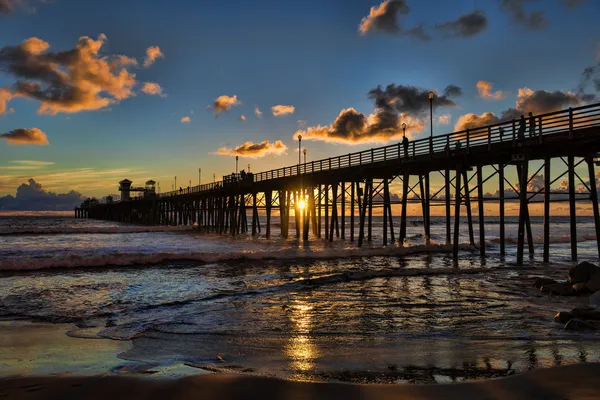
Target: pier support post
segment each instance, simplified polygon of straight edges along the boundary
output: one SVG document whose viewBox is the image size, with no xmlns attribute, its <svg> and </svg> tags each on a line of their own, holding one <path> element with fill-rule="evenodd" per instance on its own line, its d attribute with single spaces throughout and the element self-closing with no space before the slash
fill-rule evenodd
<svg viewBox="0 0 600 400">
<path fill-rule="evenodd" d="M 271 222 L 272 200 L 272 192 L 271 190 L 267 190 L 264 194 L 265 195 L 266 217 L 266 237 L 268 240 L 271 236 Z"/>
<path fill-rule="evenodd" d="M 589 178 L 590 182 L 591 200 L 593 209 L 595 230 L 596 234 L 596 239 L 599 258 L 600 256 L 600 215 L 598 207 L 598 198 L 596 182 L 595 169 L 594 165 L 593 156 L 589 156 L 585 159 L 588 165 Z"/>
<path fill-rule="evenodd" d="M 577 235 L 576 218 L 575 189 L 575 185 L 574 156 L 570 155 L 568 158 L 568 170 L 569 192 L 570 218 L 570 228 L 571 250 L 571 255 L 572 261 L 577 261 L 578 257 L 577 250 Z"/>
<path fill-rule="evenodd" d="M 332 200 L 331 219 L 329 235 L 329 241 L 333 243 L 333 235 L 338 216 L 337 209 L 338 188 L 338 184 L 337 183 L 332 185 Z"/>
<path fill-rule="evenodd" d="M 401 219 L 401 223 L 399 237 L 399 242 L 402 247 L 406 239 L 407 223 L 407 204 L 409 187 L 409 183 L 410 177 L 409 173 L 405 172 L 403 178 L 402 204 Z"/>
<path fill-rule="evenodd" d="M 505 167 L 504 164 L 499 164 L 498 168 L 499 190 L 499 216 L 500 222 L 499 220 L 500 252 L 501 256 L 505 256 L 505 207 L 504 186 L 505 182 L 504 171 Z"/>
<path fill-rule="evenodd" d="M 478 196 L 478 202 L 479 236 L 480 254 L 482 258 L 485 258 L 486 254 L 485 234 L 484 219 L 484 205 L 483 196 L 484 194 L 483 189 L 483 185 L 482 166 L 478 164 L 477 169 L 477 174 Z"/>
<path fill-rule="evenodd" d="M 373 190 L 374 190 L 373 185 L 373 180 L 374 179 L 370 178 L 368 184 L 369 189 L 368 196 L 368 213 L 369 211 L 368 220 L 368 241 L 372 243 L 372 227 L 373 207 L 373 199 L 374 195 Z"/>
<path fill-rule="evenodd" d="M 346 215 L 346 182 L 341 182 L 341 239 L 345 241 L 346 233 L 346 225 L 345 221 Z"/>
<path fill-rule="evenodd" d="M 350 186 L 351 186 L 350 208 L 350 237 L 352 243 L 354 240 L 354 229 L 355 207 L 355 183 L 351 182 Z"/>
<path fill-rule="evenodd" d="M 517 265 L 522 265 L 523 261 L 525 240 L 525 220 L 528 214 L 527 195 L 528 167 L 528 161 L 527 159 L 517 168 L 519 176 L 519 189 L 520 205 L 519 214 L 518 237 L 517 260 Z"/>
<path fill-rule="evenodd" d="M 453 255 L 454 260 L 457 260 L 458 256 L 459 249 L 460 227 L 460 218 L 461 196 L 461 175 L 460 166 L 457 166 L 456 172 L 455 187 L 455 204 L 454 227 Z"/>
<path fill-rule="evenodd" d="M 469 238 L 469 243 L 474 246 L 475 243 L 474 239 L 473 226 L 473 222 L 471 206 L 470 197 L 469 181 L 468 176 L 466 169 L 463 169 L 462 174 L 463 172 L 464 189 L 465 203 L 467 214 L 467 218 Z"/>
<path fill-rule="evenodd" d="M 445 198 L 446 234 L 446 245 L 451 245 L 451 207 L 450 202 L 451 194 L 450 173 L 450 169 L 446 167 L 445 174 Z"/>
<path fill-rule="evenodd" d="M 544 220 L 544 238 L 543 261 L 548 264 L 549 260 L 549 253 L 550 231 L 550 199 L 551 193 L 550 189 L 551 175 L 551 165 L 550 158 L 546 157 L 544 163 Z"/>
</svg>

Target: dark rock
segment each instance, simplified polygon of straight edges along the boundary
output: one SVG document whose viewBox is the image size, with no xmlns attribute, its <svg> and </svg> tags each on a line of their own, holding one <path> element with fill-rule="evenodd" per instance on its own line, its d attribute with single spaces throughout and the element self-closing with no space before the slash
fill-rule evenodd
<svg viewBox="0 0 600 400">
<path fill-rule="evenodd" d="M 557 295 L 568 296 L 574 295 L 577 293 L 573 289 L 571 284 L 567 283 L 556 283 L 554 284 L 545 285 L 541 287 L 541 292 L 545 293 L 549 293 Z"/>
<path fill-rule="evenodd" d="M 536 278 L 534 282 L 534 287 L 538 288 L 539 289 L 543 286 L 551 284 L 559 283 L 555 281 L 555 280 L 547 278 Z"/>
<path fill-rule="evenodd" d="M 569 312 L 559 312 L 555 315 L 554 320 L 556 322 L 562 323 L 564 324 L 571 320 L 573 318 L 573 314 Z"/>
<path fill-rule="evenodd" d="M 579 307 L 572 310 L 571 314 L 576 318 L 588 320 L 600 320 L 600 309 L 594 307 L 586 306 L 584 307 Z"/>
<path fill-rule="evenodd" d="M 600 272 L 600 268 L 588 262 L 582 262 L 575 267 L 571 268 L 568 275 L 568 281 L 572 283 L 587 283 L 591 280 L 593 276 Z"/>
<path fill-rule="evenodd" d="M 599 330 L 600 326 L 591 321 L 586 321 L 574 318 L 574 319 L 569 320 L 566 324 L 564 328 L 567 330 L 579 331 L 594 330 Z"/>
</svg>

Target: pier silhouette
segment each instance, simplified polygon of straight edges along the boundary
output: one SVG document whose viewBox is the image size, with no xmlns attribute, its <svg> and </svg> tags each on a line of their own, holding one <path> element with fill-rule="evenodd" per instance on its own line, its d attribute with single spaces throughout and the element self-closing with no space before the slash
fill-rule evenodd
<svg viewBox="0 0 600 400">
<path fill-rule="evenodd" d="M 309 231 L 317 238 L 351 240 L 362 246 L 365 241 L 372 242 L 373 208 L 383 208 L 383 246 L 406 240 L 408 203 L 420 203 L 425 239 L 429 243 L 431 230 L 431 206 L 443 205 L 445 209 L 446 244 L 452 245 L 454 258 L 458 256 L 462 206 L 465 205 L 470 244 L 476 244 L 473 227 L 472 204 L 477 204 L 479 231 L 478 245 L 482 257 L 486 256 L 484 203 L 498 202 L 500 222 L 500 251 L 503 256 L 506 252 L 505 207 L 507 201 L 519 202 L 517 263 L 523 264 L 526 243 L 530 256 L 535 253 L 528 204 L 544 202 L 543 258 L 548 263 L 550 256 L 550 203 L 569 202 L 571 257 L 577 261 L 577 222 L 576 201 L 591 202 L 597 239 L 600 235 L 600 221 L 594 161 L 600 149 L 600 103 L 534 116 L 526 117 L 528 131 L 525 135 L 523 121 L 514 120 L 457 132 L 395 144 L 257 173 L 231 174 L 220 181 L 163 193 L 150 192 L 141 198 L 83 206 L 75 209 L 76 217 L 120 221 L 153 225 L 197 225 L 199 229 L 213 233 L 236 235 L 251 232 L 253 236 L 262 233 L 258 210 L 264 210 L 266 221 L 264 225 L 266 237 L 271 238 L 272 213 L 274 209 L 280 212 L 282 237 L 289 237 L 291 210 L 294 209 L 296 237 L 309 241 Z M 497 195 L 485 195 L 484 184 L 496 176 L 498 181 Z M 443 186 L 432 194 L 430 182 L 433 174 L 439 174 L 443 179 Z M 568 189 L 560 193 L 550 187 L 567 175 Z M 531 181 L 543 171 L 544 183 L 542 188 L 529 189 Z M 389 185 L 396 181 L 402 184 L 401 194 L 392 198 Z M 392 204 L 401 205 L 400 223 L 395 222 L 392 212 Z M 581 165 L 587 165 L 587 180 L 582 178 L 575 169 Z M 565 169 L 552 178 L 551 164 Z M 543 164 L 530 176 L 531 162 Z M 516 183 L 507 178 L 507 172 L 516 172 Z M 491 167 L 492 173 L 485 176 L 483 167 Z M 349 227 L 346 223 L 347 213 L 350 218 Z"/>
</svg>

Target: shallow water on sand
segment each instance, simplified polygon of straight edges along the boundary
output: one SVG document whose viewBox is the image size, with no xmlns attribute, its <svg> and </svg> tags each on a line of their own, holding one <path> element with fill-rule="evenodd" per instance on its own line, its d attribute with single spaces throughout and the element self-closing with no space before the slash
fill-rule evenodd
<svg viewBox="0 0 600 400">
<path fill-rule="evenodd" d="M 498 255 L 497 225 L 490 223 L 486 234 L 488 258 L 482 262 L 477 251 L 465 250 L 455 265 L 445 247 L 434 244 L 444 238 L 445 226 L 436 219 L 432 228 L 433 246 L 423 246 L 419 219 L 411 220 L 408 248 L 381 248 L 375 245 L 358 250 L 348 242 L 335 241 L 331 244 L 316 240 L 307 245 L 292 240 L 215 237 L 168 227 L 147 229 L 121 224 L 41 216 L 33 217 L 0 217 L 0 318 L 6 320 L 28 320 L 70 324 L 69 337 L 130 341 L 129 348 L 119 354 L 120 359 L 160 366 L 183 364 L 208 370 L 228 370 L 279 376 L 302 380 L 337 380 L 359 382 L 446 382 L 502 376 L 530 369 L 569 363 L 600 360 L 600 335 L 568 332 L 551 320 L 556 312 L 587 303 L 585 298 L 562 298 L 543 295 L 530 285 L 536 275 L 563 279 L 571 265 L 569 248 L 562 236 L 569 229 L 565 219 L 553 218 L 552 266 L 545 266 L 535 260 L 523 267 L 515 266 L 512 246 L 505 260 Z M 581 259 L 598 260 L 590 219 L 581 218 L 579 250 Z M 381 242 L 381 226 L 376 219 L 374 243 Z M 534 237 L 541 232 L 541 221 L 533 220 Z M 513 237 L 515 222 L 509 219 L 508 236 Z"/>
</svg>

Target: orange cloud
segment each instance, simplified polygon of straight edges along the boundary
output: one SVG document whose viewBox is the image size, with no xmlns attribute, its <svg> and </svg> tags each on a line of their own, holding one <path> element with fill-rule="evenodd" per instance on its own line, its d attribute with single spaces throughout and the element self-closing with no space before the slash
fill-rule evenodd
<svg viewBox="0 0 600 400">
<path fill-rule="evenodd" d="M 166 94 L 163 94 L 163 89 L 159 84 L 151 82 L 144 82 L 144 83 L 141 90 L 146 94 L 151 95 L 157 95 L 162 97 L 166 97 Z"/>
<path fill-rule="evenodd" d="M 7 103 L 14 97 L 13 95 L 8 89 L 4 88 L 0 88 L 0 116 L 11 111 L 7 108 Z"/>
<path fill-rule="evenodd" d="M 215 100 L 213 104 L 213 108 L 216 115 L 217 115 L 224 111 L 228 111 L 234 106 L 241 104 L 236 95 L 232 96 L 222 95 Z"/>
<path fill-rule="evenodd" d="M 81 37 L 76 47 L 71 50 L 60 52 L 48 52 L 50 44 L 38 38 L 31 38 L 16 46 L 7 46 L 0 49 L 0 68 L 7 73 L 16 76 L 17 80 L 7 96 L 6 87 L 0 97 L 0 108 L 6 109 L 7 98 L 24 97 L 39 101 L 40 105 L 37 113 L 54 115 L 60 112 L 71 113 L 75 112 L 101 109 L 133 96 L 133 88 L 136 84 L 135 74 L 131 73 L 124 67 L 118 67 L 123 62 L 110 56 L 99 56 L 100 51 L 106 40 L 106 35 L 99 35 L 97 40 L 86 37 Z"/>
<path fill-rule="evenodd" d="M 247 118 L 243 115 L 241 115 L 240 118 L 241 121 L 245 121 L 246 119 Z"/>
<path fill-rule="evenodd" d="M 258 107 L 257 108 L 256 106 L 254 111 L 256 115 L 258 118 L 262 118 L 263 113 L 262 113 Z"/>
<path fill-rule="evenodd" d="M 310 127 L 305 130 L 298 130 L 294 135 L 294 139 L 297 140 L 299 135 L 302 135 L 302 139 L 354 145 L 368 143 L 382 143 L 401 138 L 403 134 L 402 123 L 406 123 L 406 133 L 408 137 L 414 137 L 419 132 L 423 130 L 425 126 L 423 122 L 404 113 L 397 115 L 390 115 L 377 110 L 368 116 L 358 112 L 353 108 L 342 110 L 334 122 L 329 126 L 322 126 Z"/>
<path fill-rule="evenodd" d="M 8 144 L 21 145 L 48 145 L 49 143 L 46 134 L 38 128 L 25 129 L 27 128 L 19 128 L 6 133 L 0 134 L 0 139 L 5 139 Z"/>
<path fill-rule="evenodd" d="M 234 148 L 221 148 L 212 154 L 231 156 L 241 156 L 251 158 L 260 158 L 269 155 L 277 155 L 286 154 L 288 147 L 279 140 L 272 143 L 267 140 L 260 143 L 247 142 Z"/>
<path fill-rule="evenodd" d="M 146 56 L 144 60 L 143 66 L 147 68 L 148 67 L 154 63 L 158 58 L 164 58 L 164 55 L 158 46 L 153 46 L 146 49 Z"/>
<path fill-rule="evenodd" d="M 446 125 L 450 124 L 451 116 L 452 118 L 451 114 L 443 114 L 438 116 L 438 124 L 441 125 Z"/>
<path fill-rule="evenodd" d="M 295 112 L 295 107 L 291 105 L 276 105 L 271 107 L 272 112 L 275 117 L 283 116 L 287 115 L 292 114 Z"/>
<path fill-rule="evenodd" d="M 500 122 L 500 119 L 494 113 L 490 112 L 485 112 L 484 114 L 478 115 L 471 113 L 464 115 L 460 117 L 455 125 L 455 131 L 462 131 L 468 129 L 474 129 L 480 127 L 494 124 Z"/>
<path fill-rule="evenodd" d="M 478 82 L 477 82 L 476 86 L 480 97 L 487 100 L 501 100 L 506 98 L 507 94 L 501 91 L 492 92 L 492 87 L 493 87 L 492 83 L 483 80 Z"/>
<path fill-rule="evenodd" d="M 181 123 L 190 123 L 191 120 L 189 116 L 186 116 L 181 119 Z"/>
</svg>

